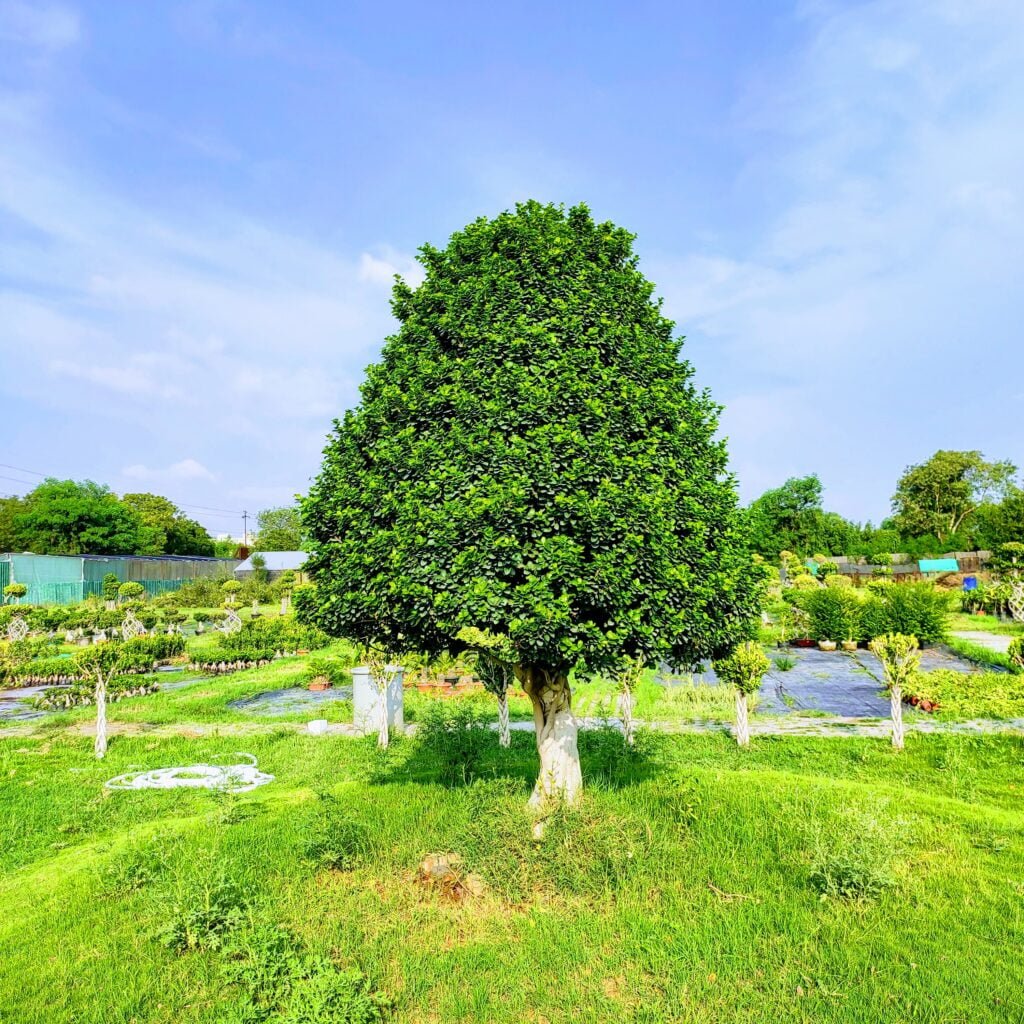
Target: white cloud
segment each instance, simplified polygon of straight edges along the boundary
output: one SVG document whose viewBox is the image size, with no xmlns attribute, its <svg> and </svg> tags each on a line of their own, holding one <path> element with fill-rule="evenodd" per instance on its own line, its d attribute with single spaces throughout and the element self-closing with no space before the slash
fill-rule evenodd
<svg viewBox="0 0 1024 1024">
<path fill-rule="evenodd" d="M 1024 64 L 1024 5 L 880 2 L 840 8 L 815 4 L 805 10 L 812 41 L 777 74 L 764 78 L 737 111 L 737 126 L 751 155 L 735 187 L 771 197 L 768 216 L 745 233 L 745 244 L 654 261 L 650 272 L 665 294 L 667 310 L 702 353 L 697 369 L 713 375 L 714 393 L 728 407 L 724 423 L 746 495 L 796 472 L 819 471 L 825 481 L 859 480 L 846 494 L 848 515 L 877 518 L 886 511 L 893 482 L 905 464 L 925 457 L 938 447 L 979 448 L 1003 458 L 1024 447 L 1024 432 L 1010 388 L 1024 371 L 1024 351 L 1013 333 L 1020 320 L 1019 254 L 1024 246 Z M 985 390 L 985 416 L 961 415 L 979 395 L 965 381 Z"/>
<path fill-rule="evenodd" d="M 123 477 L 143 481 L 175 482 L 200 480 L 213 481 L 217 478 L 206 467 L 196 460 L 191 458 L 187 458 L 162 469 L 150 468 L 142 464 L 132 465 L 124 468 L 121 472 Z"/>
<path fill-rule="evenodd" d="M 63 49 L 76 43 L 79 39 L 80 27 L 77 13 L 63 4 L 29 3 L 22 0 L 4 0 L 0 5 L 0 39 L 51 51 Z"/>
<path fill-rule="evenodd" d="M 359 270 L 358 276 L 360 281 L 389 288 L 393 285 L 395 275 L 400 275 L 409 285 L 416 286 L 423 280 L 424 273 L 422 266 L 413 259 L 389 249 L 380 257 L 365 252 L 360 255 Z"/>
</svg>

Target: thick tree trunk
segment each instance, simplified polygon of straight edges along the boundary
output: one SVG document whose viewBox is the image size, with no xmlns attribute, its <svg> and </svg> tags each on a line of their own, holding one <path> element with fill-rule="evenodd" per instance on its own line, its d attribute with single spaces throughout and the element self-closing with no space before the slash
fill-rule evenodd
<svg viewBox="0 0 1024 1024">
<path fill-rule="evenodd" d="M 517 675 L 533 705 L 537 744 L 540 761 L 540 772 L 530 803 L 531 807 L 541 807 L 554 802 L 575 803 L 583 785 L 577 741 L 577 724 L 571 709 L 571 693 L 567 676 L 554 670 L 536 666 L 517 668 Z"/>
<path fill-rule="evenodd" d="M 902 691 L 900 686 L 891 686 L 890 691 L 890 708 L 892 723 L 892 744 L 895 749 L 900 750 L 904 749 L 904 729 L 902 711 Z"/>
<path fill-rule="evenodd" d="M 99 673 L 95 690 L 95 701 L 97 710 L 95 743 L 94 748 L 97 759 L 102 759 L 105 755 L 107 748 L 106 686 L 106 679 Z"/>
<path fill-rule="evenodd" d="M 510 747 L 509 712 L 507 689 L 497 695 L 498 705 L 499 745 L 504 748 Z"/>
<path fill-rule="evenodd" d="M 737 688 L 735 694 L 736 718 L 736 725 L 735 734 L 738 745 L 742 747 L 748 747 L 750 742 L 750 734 L 747 695 Z"/>
</svg>

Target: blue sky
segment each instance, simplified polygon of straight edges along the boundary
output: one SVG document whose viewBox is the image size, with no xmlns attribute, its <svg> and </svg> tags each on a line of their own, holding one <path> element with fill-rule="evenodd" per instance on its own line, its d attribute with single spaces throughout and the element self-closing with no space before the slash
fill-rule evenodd
<svg viewBox="0 0 1024 1024">
<path fill-rule="evenodd" d="M 23 493 L 41 473 L 106 481 L 117 490 L 156 490 L 187 506 L 250 511 L 286 501 L 313 476 L 331 419 L 356 402 L 362 373 L 392 327 L 387 299 L 394 271 L 416 278 L 415 248 L 525 198 L 577 203 L 636 232 L 641 263 L 687 340 L 685 353 L 718 401 L 745 500 L 795 474 L 820 473 L 829 506 L 853 518 L 880 520 L 901 469 L 941 447 L 974 448 L 1024 465 L 1024 3 L 975 0 L 902 3 L 399 3 L 69 2 L 0 1 L 0 493 Z M 237 519 L 191 508 L 211 530 L 239 532 Z"/>
</svg>

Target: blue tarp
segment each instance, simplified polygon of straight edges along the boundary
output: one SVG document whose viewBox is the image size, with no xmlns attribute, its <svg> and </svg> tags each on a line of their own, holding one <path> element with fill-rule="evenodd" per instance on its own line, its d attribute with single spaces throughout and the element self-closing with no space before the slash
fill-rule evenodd
<svg viewBox="0 0 1024 1024">
<path fill-rule="evenodd" d="M 922 574 L 945 572 L 959 572 L 959 566 L 958 561 L 954 558 L 941 558 L 937 559 L 923 559 L 918 562 L 919 569 Z"/>
</svg>

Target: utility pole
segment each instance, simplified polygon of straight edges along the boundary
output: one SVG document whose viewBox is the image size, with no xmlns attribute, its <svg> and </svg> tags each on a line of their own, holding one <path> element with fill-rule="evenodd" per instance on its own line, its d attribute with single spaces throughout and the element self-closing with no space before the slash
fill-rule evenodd
<svg viewBox="0 0 1024 1024">
<path fill-rule="evenodd" d="M 248 546 L 248 538 L 247 521 L 249 516 L 247 511 L 243 510 L 242 516 L 243 520 L 243 546 L 247 548 Z"/>
</svg>

